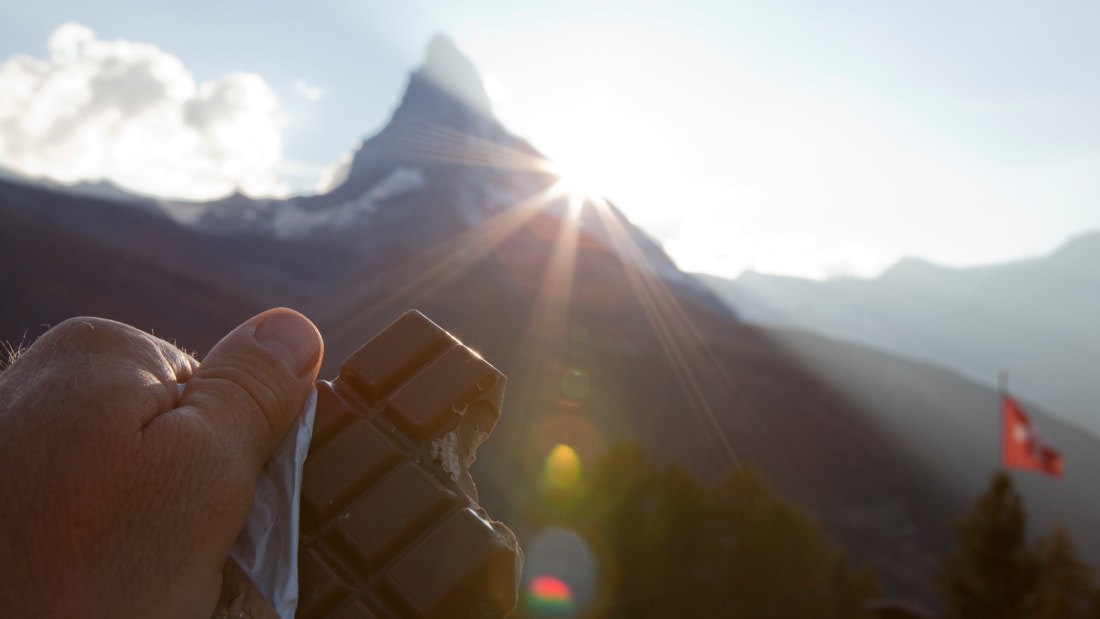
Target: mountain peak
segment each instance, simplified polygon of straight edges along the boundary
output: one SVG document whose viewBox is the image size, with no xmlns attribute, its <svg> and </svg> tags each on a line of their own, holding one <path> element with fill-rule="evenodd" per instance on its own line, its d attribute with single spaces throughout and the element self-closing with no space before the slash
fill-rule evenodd
<svg viewBox="0 0 1100 619">
<path fill-rule="evenodd" d="M 480 75 L 474 64 L 446 34 L 435 34 L 427 47 L 423 63 L 411 72 L 406 89 L 388 124 L 375 136 L 363 142 L 354 155 L 345 181 L 324 197 L 327 202 L 354 199 L 392 172 L 395 165 L 421 167 L 440 163 L 446 157 L 461 158 L 456 149 L 468 147 L 453 136 L 469 136 L 482 142 L 515 141 L 503 128 L 494 116 Z"/>
<path fill-rule="evenodd" d="M 423 64 L 414 74 L 414 81 L 418 78 L 455 99 L 471 109 L 486 115 L 491 114 L 491 105 L 480 74 L 471 60 L 461 52 L 452 39 L 445 34 L 437 33 L 429 43 Z"/>
</svg>

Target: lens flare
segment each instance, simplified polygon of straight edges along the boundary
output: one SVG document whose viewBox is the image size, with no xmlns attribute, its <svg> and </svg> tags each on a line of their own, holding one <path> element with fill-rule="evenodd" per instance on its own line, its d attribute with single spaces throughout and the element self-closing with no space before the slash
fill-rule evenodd
<svg viewBox="0 0 1100 619">
<path fill-rule="evenodd" d="M 606 443 L 603 437 L 604 428 L 616 431 L 617 427 L 612 420 L 598 419 L 594 420 L 591 412 L 572 407 L 565 407 L 563 402 L 556 401 L 549 406 L 538 410 L 529 430 L 529 443 L 534 454 L 540 454 L 540 459 L 535 463 L 538 468 L 536 474 L 541 475 L 549 454 L 559 444 L 566 444 L 574 451 L 581 462 L 586 463 L 599 458 L 606 448 Z M 598 426 L 594 421 L 599 421 L 603 426 Z"/>
<path fill-rule="evenodd" d="M 522 604 L 525 616 L 541 618 L 546 617 L 562 618 L 584 616 L 595 597 L 598 580 L 598 561 L 586 540 L 574 530 L 556 526 L 548 526 L 538 531 L 528 540 L 524 541 L 525 555 L 525 567 L 532 575 L 523 586 Z"/>
<path fill-rule="evenodd" d="M 544 471 L 544 483 L 549 490 L 563 492 L 569 492 L 577 489 L 581 476 L 581 466 L 579 457 L 573 448 L 564 444 L 558 444 L 552 449 L 545 462 Z"/>
<path fill-rule="evenodd" d="M 542 575 L 532 578 L 527 590 L 527 607 L 539 616 L 566 616 L 571 615 L 575 605 L 572 591 L 568 584 L 553 576 Z"/>
<path fill-rule="evenodd" d="M 578 369 L 573 368 L 564 372 L 560 382 L 560 390 L 565 396 L 574 400 L 581 400 L 587 395 L 590 388 L 590 379 L 586 373 Z"/>
</svg>

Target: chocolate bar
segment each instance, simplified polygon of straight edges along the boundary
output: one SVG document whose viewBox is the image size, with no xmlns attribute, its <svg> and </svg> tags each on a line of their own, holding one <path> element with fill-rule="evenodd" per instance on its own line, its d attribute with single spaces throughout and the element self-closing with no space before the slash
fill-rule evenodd
<svg viewBox="0 0 1100 619">
<path fill-rule="evenodd" d="M 489 436 L 498 418 L 506 380 L 503 374 L 419 312 L 409 311 L 345 360 L 335 381 L 318 381 L 318 400 L 313 438 L 303 473 L 299 559 L 299 619 L 365 619 L 466 617 L 471 619 L 507 617 L 516 605 L 522 554 L 512 532 L 502 524 L 491 520 L 477 502 L 476 488 L 468 470 L 478 446 Z"/>
</svg>

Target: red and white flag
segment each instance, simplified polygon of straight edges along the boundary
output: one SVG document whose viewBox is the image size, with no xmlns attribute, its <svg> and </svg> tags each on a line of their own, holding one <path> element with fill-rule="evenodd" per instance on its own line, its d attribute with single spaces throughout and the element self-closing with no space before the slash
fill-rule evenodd
<svg viewBox="0 0 1100 619">
<path fill-rule="evenodd" d="M 1038 471 L 1054 477 L 1060 477 L 1063 469 L 1063 461 L 1061 456 L 1055 449 L 1044 443 L 1031 426 L 1030 420 L 1016 401 L 1006 393 L 1003 397 L 1003 414 L 1002 458 L 1004 467 Z"/>
</svg>

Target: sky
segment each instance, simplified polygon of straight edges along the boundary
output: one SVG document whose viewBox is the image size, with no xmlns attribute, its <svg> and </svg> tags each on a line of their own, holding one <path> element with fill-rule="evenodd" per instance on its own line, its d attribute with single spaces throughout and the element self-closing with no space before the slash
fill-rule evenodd
<svg viewBox="0 0 1100 619">
<path fill-rule="evenodd" d="M 778 0 L 771 2 L 681 0 L 669 2 L 467 0 L 463 2 L 318 0 L 307 5 L 241 0 L 46 2 L 0 4 L 0 167 L 65 181 L 107 178 L 139 192 L 204 199 L 239 189 L 257 196 L 316 192 L 359 142 L 384 126 L 434 32 L 447 32 L 480 69 L 500 120 L 610 200 L 661 243 L 682 268 L 733 277 L 747 269 L 803 277 L 874 276 L 906 255 L 956 267 L 1001 262 L 1050 252 L 1073 236 L 1100 226 L 1100 3 L 1077 1 L 921 2 Z"/>
</svg>

